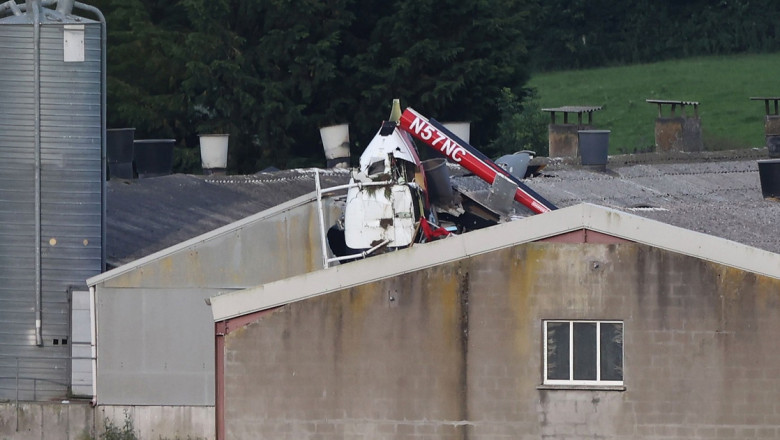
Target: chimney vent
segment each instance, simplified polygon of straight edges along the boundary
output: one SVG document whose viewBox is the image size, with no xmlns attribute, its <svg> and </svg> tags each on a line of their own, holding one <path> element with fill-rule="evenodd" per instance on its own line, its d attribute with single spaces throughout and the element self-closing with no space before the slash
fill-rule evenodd
<svg viewBox="0 0 780 440">
<path fill-rule="evenodd" d="M 156 177 L 172 174 L 173 152 L 175 139 L 144 139 L 142 140 L 134 140 L 134 146 L 133 150 L 135 167 L 139 178 Z"/>
<path fill-rule="evenodd" d="M 320 132 L 328 168 L 349 168 L 349 124 L 339 124 L 320 128 Z"/>
<path fill-rule="evenodd" d="M 762 194 L 765 199 L 770 199 L 780 201 L 780 159 L 771 159 L 767 160 L 759 160 L 758 165 Z"/>
<path fill-rule="evenodd" d="M 134 139 L 134 134 L 135 128 L 120 128 L 116 129 L 107 129 L 106 146 L 106 150 L 109 174 L 109 178 L 133 179 Z"/>
<path fill-rule="evenodd" d="M 226 175 L 228 152 L 229 134 L 199 134 L 201 160 L 202 168 L 205 174 L 212 175 Z"/>
</svg>

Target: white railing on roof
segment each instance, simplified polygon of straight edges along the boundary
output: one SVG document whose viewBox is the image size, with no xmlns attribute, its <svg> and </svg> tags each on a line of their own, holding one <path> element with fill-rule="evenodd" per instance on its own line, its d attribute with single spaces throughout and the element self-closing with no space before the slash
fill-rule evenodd
<svg viewBox="0 0 780 440">
<path fill-rule="evenodd" d="M 389 239 L 385 240 L 373 247 L 360 253 L 341 257 L 330 257 L 328 251 L 327 237 L 325 227 L 324 216 L 322 204 L 322 195 L 347 190 L 353 187 L 387 186 L 389 182 L 353 182 L 328 188 L 321 188 L 319 169 L 315 170 L 315 179 L 317 199 L 317 204 L 321 236 L 321 244 L 323 263 L 323 268 L 328 269 L 331 263 L 359 258 L 365 258 L 379 249 L 387 245 L 390 241 Z"/>
</svg>

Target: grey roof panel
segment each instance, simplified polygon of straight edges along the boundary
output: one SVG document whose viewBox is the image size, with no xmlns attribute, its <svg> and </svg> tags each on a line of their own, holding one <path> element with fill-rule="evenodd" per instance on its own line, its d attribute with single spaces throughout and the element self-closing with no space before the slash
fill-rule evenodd
<svg viewBox="0 0 780 440">
<path fill-rule="evenodd" d="M 314 170 L 289 170 L 272 173 L 260 173 L 249 176 L 200 176 L 179 174 L 135 180 L 109 180 L 108 185 L 107 216 L 107 261 L 110 266 L 122 265 L 275 206 L 315 190 Z M 321 170 L 321 182 L 324 187 L 346 183 L 349 173 L 344 170 Z"/>
<path fill-rule="evenodd" d="M 780 226 L 774 220 L 780 218 L 780 203 L 763 199 L 755 159 L 742 159 L 725 161 L 682 163 L 660 163 L 612 167 L 608 173 L 596 173 L 581 169 L 554 169 L 544 172 L 551 177 L 534 179 L 530 184 L 535 190 L 562 207 L 584 202 L 599 204 L 688 229 L 713 235 L 780 254 Z"/>
<path fill-rule="evenodd" d="M 631 155 L 611 157 L 607 172 L 592 171 L 577 165 L 575 160 L 551 159 L 541 175 L 524 181 L 541 195 L 560 207 L 591 203 L 629 212 L 680 227 L 717 236 L 780 254 L 780 228 L 774 220 L 780 217 L 780 203 L 762 199 L 756 161 L 766 157 L 766 150 L 745 150 L 736 152 Z M 108 262 L 114 266 L 127 263 L 315 190 L 314 169 L 261 173 L 250 176 L 207 176 L 177 175 L 129 181 L 113 180 L 108 183 Z M 451 165 L 454 185 L 478 195 L 487 189 L 487 185 L 476 177 L 465 176 L 462 169 Z M 344 170 L 321 170 L 322 185 L 326 187 L 346 183 L 350 174 Z M 518 203 L 517 212 L 523 215 L 531 214 Z"/>
</svg>

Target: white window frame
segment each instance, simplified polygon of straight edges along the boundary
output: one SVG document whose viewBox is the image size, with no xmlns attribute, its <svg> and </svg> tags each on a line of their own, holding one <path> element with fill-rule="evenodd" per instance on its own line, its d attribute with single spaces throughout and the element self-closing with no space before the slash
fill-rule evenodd
<svg viewBox="0 0 780 440">
<path fill-rule="evenodd" d="M 614 320 L 578 320 L 551 319 L 543 321 L 543 385 L 550 385 L 617 386 L 624 385 L 624 380 L 601 380 L 601 324 L 620 324 L 623 331 L 623 342 L 621 345 L 621 364 L 625 370 L 625 326 L 624 321 Z M 574 374 L 574 323 L 596 323 L 596 380 L 573 380 Z M 547 332 L 549 323 L 569 323 L 569 380 L 555 379 L 548 379 L 548 341 Z M 624 369 L 622 377 L 625 378 L 625 371 Z"/>
</svg>

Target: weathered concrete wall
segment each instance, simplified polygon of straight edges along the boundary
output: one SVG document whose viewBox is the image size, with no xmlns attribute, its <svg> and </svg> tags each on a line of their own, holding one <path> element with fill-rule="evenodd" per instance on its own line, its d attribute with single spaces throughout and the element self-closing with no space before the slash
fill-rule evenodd
<svg viewBox="0 0 780 440">
<path fill-rule="evenodd" d="M 765 130 L 765 135 L 770 136 L 776 136 L 780 135 L 780 115 L 765 115 L 765 122 L 764 126 Z"/>
<path fill-rule="evenodd" d="M 100 438 L 106 431 L 107 422 L 118 428 L 123 428 L 127 416 L 138 439 L 178 439 L 207 440 L 214 439 L 214 407 L 175 407 L 153 406 L 134 407 L 104 406 L 94 408 L 87 402 L 74 401 L 67 403 L 8 403 L 0 404 L 0 440 L 34 439 L 39 440 L 88 440 Z"/>
<path fill-rule="evenodd" d="M 105 287 L 100 290 L 97 303 L 98 315 L 98 352 L 97 393 L 98 404 L 104 405 L 214 405 L 214 357 L 213 326 L 209 309 L 204 299 L 219 293 L 218 289 L 111 288 Z"/>
<path fill-rule="evenodd" d="M 322 256 L 318 212 L 315 204 L 304 197 L 226 228 L 220 233 L 213 233 L 147 261 L 142 261 L 129 269 L 121 267 L 114 271 L 115 275 L 96 285 L 98 345 L 97 397 L 99 405 L 214 405 L 214 356 L 213 319 L 205 299 L 225 291 L 250 287 L 322 268 Z M 326 200 L 324 208 L 326 223 L 334 222 L 341 210 L 330 200 Z"/>
<path fill-rule="evenodd" d="M 139 439 L 162 440 L 211 440 L 215 439 L 214 414 L 214 407 L 178 406 L 98 406 L 96 410 L 95 423 L 97 435 L 104 432 L 106 421 L 110 420 L 113 425 L 120 428 L 124 425 L 126 418 L 131 420 Z"/>
<path fill-rule="evenodd" d="M 84 440 L 96 438 L 94 428 L 94 410 L 88 403 L 62 404 L 56 403 L 4 403 L 0 405 L 0 439 L 4 440 L 17 439 L 64 440 Z"/>
<path fill-rule="evenodd" d="M 578 130 L 581 128 L 576 124 L 550 124 L 548 127 L 549 157 L 575 157 L 579 155 L 579 149 Z"/>
<path fill-rule="evenodd" d="M 462 430 L 455 421 L 465 419 L 463 393 L 465 387 L 463 314 L 457 268 L 449 266 L 412 277 L 401 277 L 280 309 L 258 322 L 228 335 L 226 386 L 229 438 L 274 438 L 278 439 L 333 438 L 386 438 L 397 433 L 438 433 L 452 439 Z"/>
<path fill-rule="evenodd" d="M 657 150 L 662 152 L 675 151 L 684 151 L 689 152 L 702 151 L 703 147 L 701 124 L 701 119 L 697 117 L 660 117 L 655 120 L 655 142 Z"/>
<path fill-rule="evenodd" d="M 780 386 L 780 379 L 773 379 L 780 361 L 780 355 L 772 347 L 780 326 L 780 282 L 649 247 L 631 244 L 609 245 L 530 244 L 478 258 L 481 269 L 473 274 L 470 300 L 469 405 L 472 438 L 495 438 L 519 430 L 530 433 L 529 438 L 600 438 L 619 439 L 702 438 L 754 438 L 756 431 L 771 432 L 774 439 L 780 432 L 780 413 L 771 402 Z M 612 319 L 625 321 L 625 392 L 548 389 L 540 388 L 542 363 L 542 319 Z"/>
<path fill-rule="evenodd" d="M 322 439 L 354 437 L 380 439 L 562 439 L 585 438 L 614 439 L 713 439 L 780 438 L 780 409 L 775 402 L 780 385 L 780 351 L 776 350 L 776 335 L 780 333 L 780 280 L 765 278 L 681 255 L 638 244 L 572 244 L 530 243 L 286 306 L 225 337 L 225 409 L 227 438 Z M 624 391 L 542 387 L 542 323 L 543 319 L 604 319 L 624 321 Z"/>
<path fill-rule="evenodd" d="M 321 238 L 317 206 L 314 201 L 302 202 L 305 196 L 280 206 L 228 226 L 220 233 L 211 233 L 189 245 L 180 245 L 148 261 L 121 267 L 107 274 L 116 273 L 103 283 L 106 287 L 121 288 L 181 288 L 185 287 L 235 289 L 245 288 L 317 270 L 322 268 Z M 327 228 L 342 214 L 342 208 L 329 199 L 323 201 L 324 218 Z"/>
<path fill-rule="evenodd" d="M 770 158 L 780 158 L 780 115 L 765 115 L 765 135 L 766 145 L 768 152 Z"/>
</svg>

